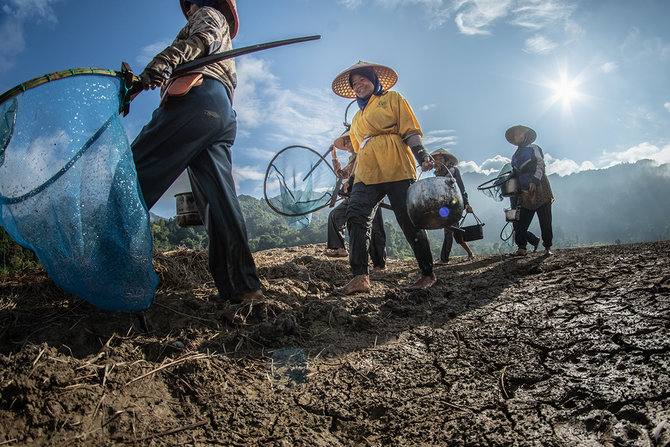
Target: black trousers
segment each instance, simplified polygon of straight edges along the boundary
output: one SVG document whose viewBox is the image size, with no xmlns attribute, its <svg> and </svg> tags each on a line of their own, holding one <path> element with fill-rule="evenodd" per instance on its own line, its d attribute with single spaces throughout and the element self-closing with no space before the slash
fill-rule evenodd
<svg viewBox="0 0 670 447">
<path fill-rule="evenodd" d="M 386 239 L 381 208 L 379 206 L 372 221 L 371 236 L 369 254 L 374 267 L 384 267 L 386 263 Z M 330 212 L 328 219 L 328 232 L 327 249 L 336 249 L 345 248 L 344 231 L 346 227 L 346 212 L 348 205 L 348 201 L 344 200 Z"/>
<path fill-rule="evenodd" d="M 450 254 L 453 244 L 454 239 L 460 245 L 463 241 L 463 237 L 460 232 L 455 232 L 447 228 L 444 228 L 444 238 L 441 250 L 440 256 L 440 260 L 445 262 L 449 261 Z"/>
<path fill-rule="evenodd" d="M 400 181 L 368 185 L 361 182 L 355 183 L 352 189 L 349 204 L 346 211 L 347 226 L 350 238 L 350 264 L 354 275 L 368 274 L 368 254 L 371 236 L 372 221 L 380 203 L 387 195 L 397 221 L 413 251 L 423 276 L 427 276 L 433 274 L 433 260 L 426 231 L 417 229 L 411 221 L 407 212 L 407 191 L 412 181 L 408 180 Z"/>
<path fill-rule="evenodd" d="M 255 264 L 249 248 L 246 227 L 234 185 L 230 149 L 236 137 L 236 118 L 225 88 L 221 82 L 206 77 L 201 86 L 195 87 L 185 96 L 169 98 L 165 104 L 154 111 L 151 121 L 145 126 L 132 144 L 132 148 L 140 185 L 147 207 L 151 208 L 182 172 L 187 168 L 196 204 L 209 236 L 209 266 L 216 286 L 222 298 L 230 298 L 250 291 L 259 290 L 261 285 L 257 276 Z"/>
<path fill-rule="evenodd" d="M 518 248 L 525 250 L 528 242 L 536 246 L 539 240 L 533 233 L 527 231 L 535 214 L 537 214 L 540 227 L 543 245 L 548 250 L 552 245 L 553 237 L 552 224 L 551 203 L 550 201 L 541 206 L 536 211 L 521 207 L 519 220 L 513 223 L 515 234 L 515 242 Z"/>
</svg>

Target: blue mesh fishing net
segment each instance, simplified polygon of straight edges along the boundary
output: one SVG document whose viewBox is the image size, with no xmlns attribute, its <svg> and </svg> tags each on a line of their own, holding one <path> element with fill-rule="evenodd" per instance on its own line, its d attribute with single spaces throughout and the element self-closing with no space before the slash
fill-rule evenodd
<svg viewBox="0 0 670 447">
<path fill-rule="evenodd" d="M 512 168 L 510 163 L 506 163 L 495 177 L 478 186 L 478 189 L 485 195 L 497 201 L 502 201 L 504 197 L 501 186 L 512 176 Z"/>
<path fill-rule="evenodd" d="M 10 236 L 19 244 L 34 251 L 49 275 L 59 287 L 103 309 L 110 310 L 133 311 L 148 308 L 153 300 L 158 279 L 151 262 L 152 241 L 149 226 L 149 214 L 140 192 L 129 143 L 119 118 L 121 79 L 116 76 L 96 74 L 79 74 L 43 83 L 11 97 L 0 104 L 0 222 Z"/>
<path fill-rule="evenodd" d="M 284 217 L 287 224 L 290 228 L 299 229 L 307 228 L 311 222 L 312 212 L 330 205 L 332 201 L 337 199 L 335 190 L 337 178 L 328 162 L 318 153 L 312 149 L 304 146 L 288 146 L 277 153 L 268 165 L 264 185 L 265 198 L 270 208 Z"/>
</svg>

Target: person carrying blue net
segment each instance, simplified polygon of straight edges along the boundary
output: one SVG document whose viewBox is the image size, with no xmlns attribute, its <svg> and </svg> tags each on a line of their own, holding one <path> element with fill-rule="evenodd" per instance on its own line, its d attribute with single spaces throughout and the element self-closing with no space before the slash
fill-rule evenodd
<svg viewBox="0 0 670 447">
<path fill-rule="evenodd" d="M 256 267 L 249 247 L 246 226 L 232 177 L 231 148 L 236 136 L 236 118 L 232 105 L 233 93 L 237 83 L 234 59 L 226 59 L 190 71 L 177 77 L 170 77 L 173 70 L 180 65 L 202 57 L 230 50 L 239 25 L 235 0 L 180 0 L 181 9 L 188 21 L 171 45 L 156 55 L 139 76 L 145 90 L 162 86 L 161 105 L 154 112 L 151 120 L 131 144 L 140 186 L 147 205 L 150 209 L 182 172 L 187 168 L 196 205 L 209 235 L 209 266 L 220 297 L 236 302 L 245 302 L 262 297 L 261 285 L 256 272 Z"/>
</svg>

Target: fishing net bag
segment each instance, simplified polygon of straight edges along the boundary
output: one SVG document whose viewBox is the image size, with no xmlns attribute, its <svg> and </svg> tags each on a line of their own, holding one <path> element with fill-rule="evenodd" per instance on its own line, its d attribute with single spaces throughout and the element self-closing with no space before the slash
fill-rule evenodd
<svg viewBox="0 0 670 447">
<path fill-rule="evenodd" d="M 152 244 L 149 223 L 149 214 L 140 192 L 129 143 L 120 121 L 119 112 L 124 96 L 120 73 L 98 69 L 76 69 L 44 76 L 20 85 L 0 96 L 0 222 L 9 235 L 19 244 L 35 252 L 48 274 L 59 287 L 105 310 L 135 311 L 148 308 L 152 302 L 158 281 L 151 259 Z"/>
</svg>

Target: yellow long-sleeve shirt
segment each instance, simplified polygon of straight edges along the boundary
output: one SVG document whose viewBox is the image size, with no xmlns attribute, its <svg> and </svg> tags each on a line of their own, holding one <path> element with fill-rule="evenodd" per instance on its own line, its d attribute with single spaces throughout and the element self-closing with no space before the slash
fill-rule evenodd
<svg viewBox="0 0 670 447">
<path fill-rule="evenodd" d="M 403 137 L 411 132 L 422 134 L 419 124 L 408 102 L 399 92 L 389 91 L 379 96 L 373 95 L 364 110 L 359 110 L 353 118 L 350 133 L 352 144 L 357 155 L 357 164 L 355 172 L 355 182 L 362 182 L 366 184 L 376 184 L 416 178 L 416 166 L 413 154 L 408 146 L 403 142 Z"/>
</svg>

